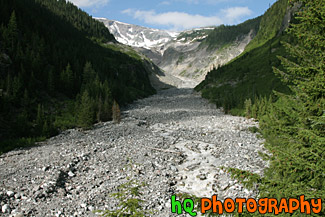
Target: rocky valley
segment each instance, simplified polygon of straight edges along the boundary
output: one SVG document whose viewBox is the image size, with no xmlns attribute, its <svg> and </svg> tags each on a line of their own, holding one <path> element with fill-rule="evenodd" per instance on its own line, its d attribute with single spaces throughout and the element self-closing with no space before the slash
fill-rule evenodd
<svg viewBox="0 0 325 217">
<path fill-rule="evenodd" d="M 95 18 L 105 24 L 105 25 L 116 38 L 121 43 L 131 46 L 136 50 L 143 54 L 150 59 L 166 73 L 178 78 L 186 78 L 194 81 L 194 86 L 203 80 L 208 71 L 218 67 L 219 65 L 223 65 L 239 55 L 243 52 L 246 46 L 254 37 L 258 30 L 258 25 L 260 18 L 248 21 L 246 23 L 235 26 L 204 27 L 178 32 L 174 32 L 163 30 L 153 29 L 106 19 L 104 18 Z"/>
<path fill-rule="evenodd" d="M 179 201 L 186 199 L 210 198 L 215 194 L 220 201 L 238 198 L 264 199 L 295 198 L 301 194 L 307 199 L 324 198 L 324 115 L 325 111 L 323 57 L 310 41 L 309 30 L 297 28 L 307 40 L 296 39 L 285 30 L 289 27 L 295 13 L 302 5 L 297 3 L 290 5 L 287 0 L 279 0 L 261 16 L 233 26 L 226 25 L 202 27 L 178 32 L 148 28 L 103 18 L 94 18 L 68 1 L 44 0 L 0 1 L 0 113 L 0 216 L 7 217 L 95 217 L 106 211 L 107 216 L 153 216 L 162 217 L 191 216 L 184 212 L 179 215 L 172 212 L 174 194 Z M 316 0 L 308 3 L 300 13 L 310 10 L 305 18 L 310 19 L 313 11 L 321 11 Z M 323 40 L 319 26 L 315 25 L 319 46 Z M 293 71 L 306 70 L 309 74 L 302 79 Z M 252 216 L 247 205 L 240 216 Z M 291 83 L 302 84 L 291 87 L 283 83 L 286 78 Z M 302 50 L 293 49 L 296 53 L 285 48 L 284 43 Z M 202 216 L 200 208 L 195 204 L 196 216 Z M 290 55 L 299 57 L 297 64 L 290 59 Z M 270 203 L 270 216 L 276 205 Z M 290 69 L 280 60 L 293 64 Z M 293 215 L 301 216 L 298 209 Z M 320 209 L 320 216 L 325 215 Z"/>
<path fill-rule="evenodd" d="M 227 115 L 202 98 L 191 89 L 181 89 L 171 88 L 151 97 L 137 101 L 123 110 L 121 124 L 110 122 L 96 124 L 92 130 L 85 131 L 76 129 L 66 130 L 59 135 L 28 149 L 15 150 L 0 156 L 0 200 L 2 211 L 1 216 L 95 216 L 93 210 L 112 210 L 117 209 L 117 201 L 110 194 L 117 191 L 119 185 L 127 182 L 130 178 L 147 184 L 141 190 L 142 194 L 141 199 L 145 200 L 143 208 L 156 211 L 153 216 L 174 216 L 171 212 L 170 196 L 179 193 L 187 193 L 191 195 L 211 197 L 215 193 L 219 199 L 242 197 L 255 197 L 257 192 L 244 188 L 238 181 L 231 179 L 229 174 L 219 168 L 222 166 L 243 169 L 262 175 L 266 164 L 259 156 L 258 152 L 265 152 L 261 140 L 248 129 L 258 124 L 252 120 Z"/>
</svg>

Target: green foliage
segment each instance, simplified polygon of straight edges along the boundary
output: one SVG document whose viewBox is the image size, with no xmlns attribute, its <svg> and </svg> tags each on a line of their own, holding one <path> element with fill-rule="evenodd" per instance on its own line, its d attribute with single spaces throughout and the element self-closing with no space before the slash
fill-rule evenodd
<svg viewBox="0 0 325 217">
<path fill-rule="evenodd" d="M 207 75 L 205 80 L 198 85 L 195 89 L 202 92 L 202 96 L 208 99 L 219 107 L 223 107 L 225 112 L 238 115 L 245 114 L 245 100 L 251 99 L 253 104 L 256 97 L 270 96 L 273 90 L 284 92 L 289 92 L 289 89 L 283 84 L 279 78 L 274 75 L 272 67 L 280 67 L 280 62 L 276 56 L 283 55 L 286 51 L 280 41 L 289 41 L 292 39 L 286 35 L 278 35 L 281 30 L 283 19 L 287 9 L 287 4 L 286 0 L 279 0 L 261 17 L 255 19 L 241 24 L 241 28 L 248 30 L 253 29 L 259 29 L 257 35 L 245 49 L 242 55 L 225 65 L 211 71 Z M 226 40 L 232 38 L 227 35 Z M 216 39 L 223 36 L 215 36 Z"/>
<path fill-rule="evenodd" d="M 0 156 L 1 154 L 17 148 L 27 148 L 32 147 L 37 145 L 37 142 L 40 142 L 45 140 L 45 137 L 36 137 L 32 138 L 24 138 L 14 139 L 10 139 L 3 141 L 0 142 Z"/>
<path fill-rule="evenodd" d="M 255 126 L 251 127 L 249 127 L 248 130 L 253 133 L 255 133 L 260 132 L 259 128 L 258 128 Z"/>
<path fill-rule="evenodd" d="M 241 180 L 247 187 L 251 187 L 258 182 L 259 188 L 259 197 L 286 198 L 297 198 L 301 195 L 305 195 L 307 200 L 313 198 L 325 198 L 325 165 L 324 161 L 325 145 L 325 85 L 324 64 L 325 36 L 324 32 L 325 26 L 325 5 L 323 0 L 310 1 L 304 0 L 300 1 L 296 0 L 290 1 L 292 6 L 301 2 L 302 6 L 288 31 L 290 35 L 279 35 L 277 30 L 282 22 L 275 14 L 284 14 L 288 3 L 280 0 L 266 13 L 266 17 L 262 19 L 259 35 L 247 49 L 245 53 L 227 65 L 209 73 L 206 81 L 202 82 L 196 89 L 202 90 L 202 95 L 219 105 L 235 106 L 236 109 L 243 107 L 246 112 L 246 116 L 257 118 L 260 122 L 260 131 L 266 140 L 266 148 L 272 153 L 263 157 L 271 163 L 263 178 L 247 172 L 234 169 L 228 169 L 235 178 Z M 273 80 L 275 76 L 270 73 L 273 67 L 274 72 L 286 84 L 287 88 L 277 80 Z M 282 213 L 277 216 L 302 216 L 299 211 L 291 215 Z M 324 208 L 319 215 L 311 214 L 311 216 L 325 216 Z M 252 76 L 242 71 L 252 71 L 257 78 Z M 253 216 L 255 215 L 246 213 L 241 216 Z M 273 16 L 275 21 L 272 25 L 270 21 Z M 279 90 L 272 95 L 272 90 Z M 274 58 L 279 57 L 280 62 Z M 284 46 L 280 45 L 281 40 Z M 277 82 L 270 83 L 272 80 Z"/>
<path fill-rule="evenodd" d="M 112 119 L 112 109 L 113 99 L 117 99 L 121 105 L 131 102 L 136 99 L 155 93 L 151 85 L 147 74 L 147 70 L 141 58 L 130 48 L 126 52 L 109 48 L 103 44 L 107 42 L 114 43 L 115 39 L 103 24 L 93 19 L 87 14 L 66 0 L 6 0 L 0 2 L 0 102 L 0 139 L 4 141 L 13 138 L 48 136 L 52 135 L 61 130 L 80 125 L 79 106 L 83 94 L 86 89 L 93 104 L 94 117 L 98 121 L 107 121 Z M 37 108 L 40 104 L 42 112 Z M 65 108 L 68 103 L 69 109 Z"/>
<path fill-rule="evenodd" d="M 288 4 L 288 0 L 278 0 L 276 3 L 271 6 L 263 16 L 260 23 L 259 28 L 259 30 L 256 36 L 247 46 L 244 51 L 247 52 L 266 43 L 267 42 L 278 35 L 282 27 L 283 29 L 283 19 L 287 11 Z"/>
<path fill-rule="evenodd" d="M 146 186 L 142 183 L 142 184 L 139 183 L 135 180 L 129 180 L 129 181 L 125 183 L 118 186 L 118 192 L 116 193 L 112 193 L 111 196 L 115 198 L 119 201 L 118 205 L 118 209 L 112 211 L 108 210 L 102 211 L 104 210 L 95 211 L 102 214 L 99 214 L 104 217 L 116 217 L 123 216 L 138 217 L 142 217 L 146 216 L 151 213 L 151 212 L 144 210 L 141 205 L 144 201 L 140 199 L 141 193 L 141 187 L 142 187 Z"/>
<path fill-rule="evenodd" d="M 54 14 L 63 19 L 68 21 L 68 22 L 73 24 L 74 27 L 83 33 L 88 37 L 95 41 L 106 43 L 106 42 L 115 41 L 114 37 L 104 25 L 104 24 L 94 19 L 85 12 L 78 8 L 72 3 L 68 1 L 62 0 L 36 0 L 34 1 L 50 9 Z"/>
<path fill-rule="evenodd" d="M 203 47 L 207 45 L 211 49 L 217 48 L 221 48 L 234 41 L 239 37 L 245 36 L 251 32 L 252 30 L 256 33 L 258 30 L 259 24 L 261 20 L 261 17 L 257 17 L 257 18 L 249 20 L 241 24 L 232 26 L 227 26 L 223 25 L 216 27 L 213 31 L 209 33 L 208 37 L 205 38 L 200 45 L 200 47 Z M 239 36 L 238 33 L 242 33 Z"/>
<path fill-rule="evenodd" d="M 180 55 L 176 63 L 177 65 L 181 64 L 184 60 L 184 55 Z"/>
<path fill-rule="evenodd" d="M 265 172 L 265 176 L 262 178 L 251 179 L 252 183 L 258 183 L 260 193 L 259 197 L 288 198 L 297 198 L 301 195 L 305 195 L 306 199 L 319 198 L 323 199 L 325 196 L 325 163 L 324 159 L 325 147 L 325 77 L 324 73 L 325 65 L 324 61 L 325 35 L 324 31 L 325 23 L 325 5 L 323 0 L 309 1 L 297 1 L 295 0 L 290 3 L 302 3 L 301 8 L 297 14 L 295 23 L 292 24 L 288 31 L 296 40 L 290 43 L 285 43 L 288 55 L 285 57 L 279 57 L 284 68 L 274 68 L 274 72 L 280 76 L 284 82 L 286 82 L 290 88 L 291 94 L 275 92 L 276 97 L 274 101 L 261 98 L 256 100 L 251 110 L 251 115 L 256 116 L 260 121 L 260 126 L 261 132 L 266 140 L 265 145 L 272 155 L 265 155 L 265 158 L 270 161 L 270 166 Z M 231 170 L 236 179 L 247 178 L 247 176 L 240 176 L 245 171 Z M 282 213 L 277 216 L 302 216 L 299 211 L 291 215 Z M 309 216 L 325 216 L 324 208 L 318 215 L 313 213 Z"/>
<path fill-rule="evenodd" d="M 91 99 L 87 90 L 85 90 L 81 97 L 81 101 L 79 106 L 78 121 L 78 126 L 84 128 L 84 129 L 88 129 L 94 122 L 94 103 Z"/>
<path fill-rule="evenodd" d="M 120 123 L 121 119 L 121 114 L 120 109 L 118 103 L 114 100 L 112 108 L 113 116 L 113 121 L 116 123 Z"/>
<path fill-rule="evenodd" d="M 128 164 L 126 169 L 129 175 L 126 177 L 128 181 L 122 184 L 117 187 L 117 192 L 109 194 L 111 197 L 115 198 L 118 202 L 116 210 L 98 210 L 94 213 L 100 213 L 101 216 L 106 217 L 124 217 L 128 216 L 133 217 L 142 217 L 154 214 L 154 210 L 145 210 L 143 206 L 144 201 L 142 198 L 142 194 L 141 190 L 147 184 L 141 183 L 134 177 L 133 170 L 133 166 L 134 164 L 132 160 L 128 158 Z"/>
<path fill-rule="evenodd" d="M 272 95 L 273 90 L 284 92 L 290 92 L 289 88 L 280 81 L 282 80 L 274 74 L 272 67 L 276 66 L 280 68 L 280 62 L 276 56 L 286 53 L 285 49 L 280 42 L 284 40 L 288 41 L 291 39 L 286 35 L 284 35 L 273 39 L 261 46 L 248 52 L 230 63 L 213 70 L 208 73 L 205 80 L 200 83 L 194 90 L 201 91 L 203 97 L 208 99 L 219 107 L 224 107 L 225 111 L 234 114 L 243 114 L 245 111 L 245 100 L 250 99 L 253 105 L 257 98 Z"/>
<path fill-rule="evenodd" d="M 15 11 L 13 11 L 10 17 L 7 29 L 3 32 L 5 48 L 6 47 L 8 48 L 8 52 L 13 53 L 18 39 L 18 34 L 17 21 Z"/>
<path fill-rule="evenodd" d="M 65 69 L 61 71 L 60 77 L 61 83 L 62 84 L 61 87 L 63 87 L 64 91 L 68 92 L 69 91 L 70 91 L 73 86 L 75 80 L 73 72 L 71 68 L 71 64 L 70 66 L 69 62 Z M 50 78 L 50 75 L 49 76 Z"/>
<path fill-rule="evenodd" d="M 258 117 L 262 117 L 262 116 L 267 114 L 269 110 L 269 107 L 271 107 L 272 99 L 272 94 L 268 99 L 266 96 L 262 97 L 255 97 L 254 102 L 254 104 L 253 105 L 251 99 L 249 99 L 245 100 L 245 114 L 247 118 L 253 118 L 258 119 Z"/>
<path fill-rule="evenodd" d="M 233 168 L 221 168 L 223 169 L 230 173 L 232 178 L 238 180 L 240 180 L 243 185 L 247 188 L 251 188 L 255 186 L 256 183 L 260 183 L 261 182 L 263 178 L 256 174 L 252 173 L 248 171 L 244 171 L 239 169 Z"/>
<path fill-rule="evenodd" d="M 252 102 L 250 98 L 248 99 L 246 99 L 244 103 L 245 107 L 245 114 L 247 118 L 251 118 L 252 110 Z"/>
<path fill-rule="evenodd" d="M 289 54 L 295 59 L 280 58 L 286 70 L 275 69 L 276 73 L 281 75 L 284 81 L 288 83 L 293 94 L 277 94 L 279 98 L 272 106 L 265 115 L 261 117 L 261 126 L 262 132 L 267 140 L 267 147 L 273 154 L 270 167 L 266 174 L 267 182 L 263 183 L 262 188 L 262 194 L 269 196 L 295 197 L 304 193 L 307 199 L 314 198 L 324 198 L 325 172 L 324 156 L 325 150 L 325 76 L 324 72 L 325 66 L 324 59 L 325 37 L 324 28 L 325 12 L 325 5 L 323 0 L 318 0 L 314 1 L 301 1 L 303 5 L 296 18 L 298 22 L 289 29 L 289 33 L 298 39 L 296 44 L 285 44 Z M 295 4 L 298 1 L 290 1 Z M 321 215 L 325 214 L 323 209 Z"/>
</svg>

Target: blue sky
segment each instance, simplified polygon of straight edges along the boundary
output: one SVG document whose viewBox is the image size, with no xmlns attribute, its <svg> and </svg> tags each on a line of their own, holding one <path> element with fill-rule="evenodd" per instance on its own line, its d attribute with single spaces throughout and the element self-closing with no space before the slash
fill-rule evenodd
<svg viewBox="0 0 325 217">
<path fill-rule="evenodd" d="M 101 17 L 128 23 L 154 28 L 178 31 L 192 28 L 224 24 L 231 25 L 241 23 L 248 19 L 256 17 L 263 14 L 276 0 L 155 0 L 143 0 L 139 1 L 133 0 L 69 0 L 94 17 Z"/>
</svg>

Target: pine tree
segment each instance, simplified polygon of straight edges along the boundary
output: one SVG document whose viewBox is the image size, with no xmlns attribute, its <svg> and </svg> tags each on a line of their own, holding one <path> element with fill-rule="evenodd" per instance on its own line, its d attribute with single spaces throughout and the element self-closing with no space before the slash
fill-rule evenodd
<svg viewBox="0 0 325 217">
<path fill-rule="evenodd" d="M 112 119 L 112 106 L 111 99 L 107 96 L 106 96 L 104 101 L 102 110 L 101 115 L 101 121 L 108 121 Z"/>
<path fill-rule="evenodd" d="M 113 119 L 114 123 L 120 123 L 121 119 L 121 115 L 120 110 L 118 103 L 114 100 L 112 108 Z"/>
<path fill-rule="evenodd" d="M 102 121 L 103 105 L 102 98 L 100 95 L 97 99 L 97 109 L 96 118 L 97 122 L 101 122 Z"/>
<path fill-rule="evenodd" d="M 84 66 L 82 78 L 83 87 L 85 88 L 85 86 L 89 83 L 90 83 L 95 79 L 96 75 L 96 74 L 93 68 L 92 69 L 92 64 L 90 62 L 86 62 L 85 66 Z"/>
<path fill-rule="evenodd" d="M 78 119 L 78 126 L 83 128 L 86 129 L 90 127 L 93 124 L 94 120 L 94 109 L 93 102 L 90 97 L 88 91 L 84 91 L 81 97 L 81 100 L 79 108 Z"/>
<path fill-rule="evenodd" d="M 245 114 L 247 118 L 251 118 L 252 116 L 252 103 L 250 98 L 248 99 L 246 99 L 244 103 L 245 105 Z"/>
<path fill-rule="evenodd" d="M 8 27 L 5 36 L 6 41 L 8 50 L 9 50 L 10 54 L 13 54 L 17 41 L 18 37 L 18 32 L 17 21 L 15 11 L 13 11 L 10 18 L 8 25 Z"/>
<path fill-rule="evenodd" d="M 37 125 L 40 130 L 42 126 L 43 126 L 44 118 L 44 107 L 40 104 L 38 104 L 37 113 L 36 121 L 36 125 Z"/>
<path fill-rule="evenodd" d="M 68 64 L 64 70 L 63 69 L 60 75 L 60 78 L 63 85 L 64 89 L 67 94 L 71 96 L 72 95 L 74 76 L 73 72 L 71 68 L 71 66 L 68 62 Z"/>
<path fill-rule="evenodd" d="M 296 17 L 297 23 L 292 25 L 288 32 L 297 39 L 297 44 L 286 44 L 287 50 L 291 58 L 280 57 L 285 70 L 274 69 L 277 74 L 281 75 L 283 80 L 289 84 L 292 93 L 291 95 L 276 93 L 279 99 L 269 107 L 268 114 L 263 117 L 261 121 L 261 126 L 263 133 L 267 140 L 267 146 L 273 153 L 273 158 L 271 158 L 271 164 L 266 174 L 267 181 L 261 188 L 265 196 L 288 197 L 295 197 L 304 194 L 307 199 L 314 198 L 325 198 L 325 163 L 324 159 L 325 147 L 325 78 L 324 69 L 325 71 L 325 30 L 325 7 L 324 0 L 316 0 L 312 1 L 306 0 L 292 0 L 291 4 L 301 2 L 302 6 Z M 324 211 L 319 215 L 325 215 Z"/>
<path fill-rule="evenodd" d="M 103 108 L 102 109 L 101 120 L 104 121 L 108 121 L 112 119 L 112 108 L 113 104 L 112 95 L 109 87 L 108 82 L 106 79 L 102 86 L 102 90 L 104 98 Z"/>
<path fill-rule="evenodd" d="M 50 131 L 50 125 L 49 127 L 48 121 L 45 121 L 42 127 L 42 136 L 49 137 L 51 133 L 50 134 L 51 129 Z"/>
</svg>

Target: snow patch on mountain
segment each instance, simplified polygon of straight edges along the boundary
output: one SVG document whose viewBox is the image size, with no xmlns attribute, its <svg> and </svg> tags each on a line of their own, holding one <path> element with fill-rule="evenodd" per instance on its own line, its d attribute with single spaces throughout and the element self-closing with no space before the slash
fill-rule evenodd
<svg viewBox="0 0 325 217">
<path fill-rule="evenodd" d="M 192 29 L 179 32 L 174 32 L 166 30 L 153 29 L 149 28 L 120 22 L 103 18 L 96 18 L 104 24 L 115 37 L 117 41 L 130 46 L 147 57 L 163 71 L 165 75 L 170 74 L 173 78 L 190 79 L 198 83 L 204 79 L 207 72 L 219 65 L 223 65 L 243 52 L 246 46 L 257 33 L 253 31 L 244 34 L 238 31 L 238 37 L 230 43 L 226 47 L 210 46 L 212 42 L 207 42 L 206 39 L 209 35 L 217 27 L 213 26 Z"/>
<path fill-rule="evenodd" d="M 125 23 L 104 18 L 94 18 L 96 19 L 104 23 L 104 24 L 115 37 L 118 42 L 134 47 L 140 47 L 148 49 L 160 47 L 169 42 L 175 39 L 179 34 L 178 32 L 174 32 L 156 29 L 153 29 L 135 25 Z"/>
</svg>

